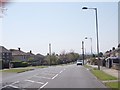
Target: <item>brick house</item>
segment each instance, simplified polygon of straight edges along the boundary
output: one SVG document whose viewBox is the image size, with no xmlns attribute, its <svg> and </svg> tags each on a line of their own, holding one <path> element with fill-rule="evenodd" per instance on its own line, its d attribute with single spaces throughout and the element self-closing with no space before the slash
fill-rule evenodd
<svg viewBox="0 0 120 90">
<path fill-rule="evenodd" d="M 119 69 L 120 67 L 119 63 L 120 65 L 120 47 L 116 48 L 117 49 L 110 51 L 112 52 L 107 53 L 108 56 L 106 58 L 106 66 L 109 68 Z"/>
<path fill-rule="evenodd" d="M 24 52 L 20 50 L 22 49 L 18 48 L 18 50 L 14 49 L 10 49 L 10 50 L 12 54 L 12 60 L 14 61 L 18 60 L 19 61 L 27 61 L 27 54 Z"/>
<path fill-rule="evenodd" d="M 2 46 L 0 46 L 0 69 L 7 68 L 9 68 L 10 62 L 11 60 L 12 62 L 12 53 L 4 47 Z"/>
<path fill-rule="evenodd" d="M 27 54 L 27 58 L 28 62 L 32 65 L 36 65 L 34 66 L 38 65 L 41 65 L 42 62 L 44 57 L 43 55 L 39 54 L 36 55 L 32 53 L 31 49 L 30 52 L 25 53 Z"/>
</svg>

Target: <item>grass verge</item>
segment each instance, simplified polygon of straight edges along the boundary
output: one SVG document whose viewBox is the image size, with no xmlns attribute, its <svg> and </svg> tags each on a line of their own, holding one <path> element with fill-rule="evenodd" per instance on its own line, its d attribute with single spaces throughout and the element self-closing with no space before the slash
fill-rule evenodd
<svg viewBox="0 0 120 90">
<path fill-rule="evenodd" d="M 37 68 L 47 68 L 47 66 L 32 66 L 28 67 L 18 68 L 13 68 L 4 70 L 0 70 L 0 72 L 7 72 L 16 73 L 20 73 L 28 71 L 33 70 Z"/>
<path fill-rule="evenodd" d="M 100 70 L 96 69 L 92 69 L 91 72 L 99 79 L 103 81 L 108 80 L 117 80 L 117 78 L 107 74 L 104 72 Z"/>
<path fill-rule="evenodd" d="M 29 69 L 34 68 L 32 69 L 37 68 L 47 68 L 49 66 L 31 66 L 27 67 L 24 67 Z"/>
<path fill-rule="evenodd" d="M 92 68 L 92 67 L 88 65 L 84 65 L 85 68 Z"/>
<path fill-rule="evenodd" d="M 118 88 L 118 90 L 120 90 L 120 81 L 119 83 L 117 82 L 109 82 L 105 83 L 106 86 L 110 88 Z M 118 86 L 118 84 L 119 84 L 119 85 Z"/>
<path fill-rule="evenodd" d="M 2 70 L 2 72 L 7 72 L 16 73 L 27 72 L 25 71 L 35 70 L 33 69 L 25 69 L 15 68 L 17 69 L 11 68 L 13 69 Z"/>
</svg>

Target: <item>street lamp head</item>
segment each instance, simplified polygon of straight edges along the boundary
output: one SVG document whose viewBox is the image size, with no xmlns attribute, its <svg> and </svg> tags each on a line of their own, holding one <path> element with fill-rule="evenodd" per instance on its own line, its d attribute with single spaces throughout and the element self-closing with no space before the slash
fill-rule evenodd
<svg viewBox="0 0 120 90">
<path fill-rule="evenodd" d="M 89 9 L 87 7 L 83 7 L 82 9 Z"/>
</svg>

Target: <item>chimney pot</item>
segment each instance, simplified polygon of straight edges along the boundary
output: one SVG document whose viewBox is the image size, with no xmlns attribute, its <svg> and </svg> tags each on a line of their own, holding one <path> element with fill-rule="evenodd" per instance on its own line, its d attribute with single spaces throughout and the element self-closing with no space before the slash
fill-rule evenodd
<svg viewBox="0 0 120 90">
<path fill-rule="evenodd" d="M 17 49 L 20 51 L 20 48 Z"/>
<path fill-rule="evenodd" d="M 30 52 L 31 53 L 32 53 L 31 49 Z"/>
</svg>

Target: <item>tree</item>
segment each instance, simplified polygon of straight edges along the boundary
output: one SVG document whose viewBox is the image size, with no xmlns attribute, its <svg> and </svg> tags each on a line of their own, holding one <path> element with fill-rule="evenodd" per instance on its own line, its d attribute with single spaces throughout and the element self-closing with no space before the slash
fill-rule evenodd
<svg viewBox="0 0 120 90">
<path fill-rule="evenodd" d="M 115 48 L 115 47 L 113 47 L 112 49 L 114 52 Z"/>
<path fill-rule="evenodd" d="M 52 66 L 53 65 L 59 64 L 58 63 L 58 59 L 56 55 L 54 54 L 56 53 L 53 53 L 50 58 Z"/>
<path fill-rule="evenodd" d="M 101 53 L 100 51 L 99 56 L 102 57 L 103 55 L 102 51 Z"/>
<path fill-rule="evenodd" d="M 118 45 L 118 49 L 120 46 L 120 42 Z"/>
<path fill-rule="evenodd" d="M 93 55 L 94 59 L 96 57 L 94 53 Z"/>
</svg>

